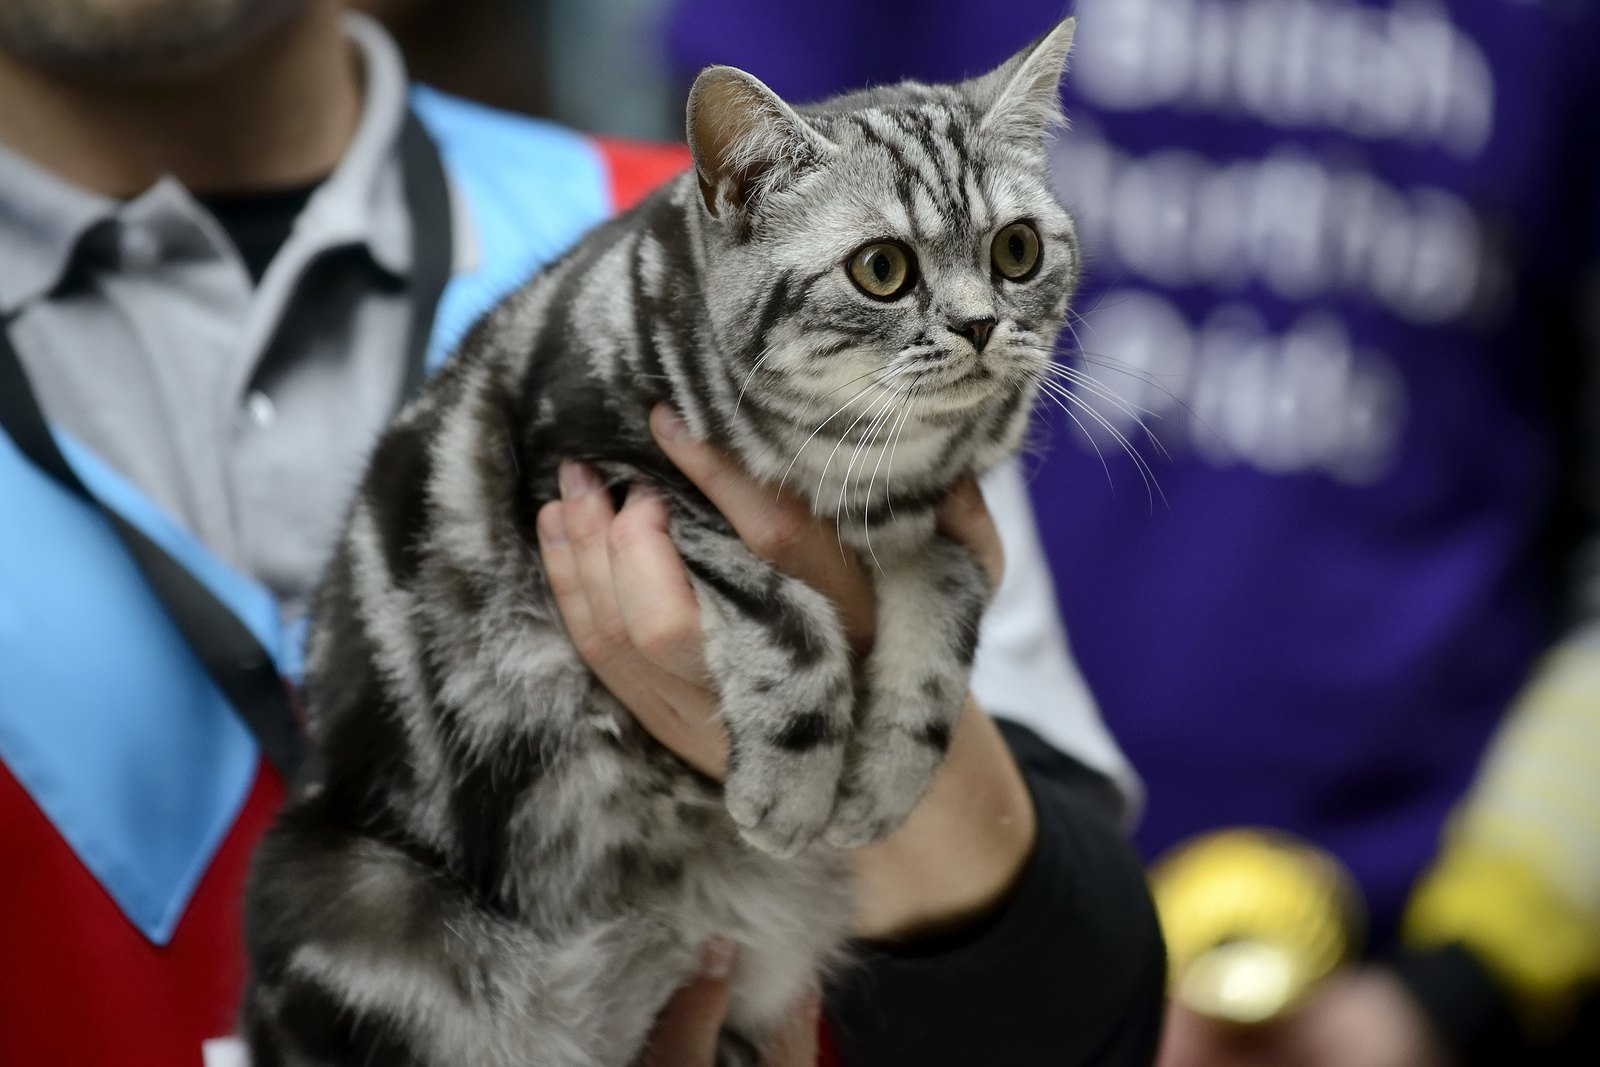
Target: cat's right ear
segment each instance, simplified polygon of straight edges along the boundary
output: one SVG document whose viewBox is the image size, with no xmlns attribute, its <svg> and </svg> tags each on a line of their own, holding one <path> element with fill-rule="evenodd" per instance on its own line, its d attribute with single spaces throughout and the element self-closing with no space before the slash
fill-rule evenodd
<svg viewBox="0 0 1600 1067">
<path fill-rule="evenodd" d="M 1075 32 L 1076 18 L 1069 17 L 989 74 L 967 83 L 979 98 L 986 112 L 982 125 L 986 129 L 1031 140 L 1036 139 L 1049 127 L 1064 121 L 1060 97 L 1060 84 L 1064 75 Z"/>
<path fill-rule="evenodd" d="M 833 143 L 821 135 L 758 79 L 733 67 L 715 66 L 702 71 L 690 90 L 687 107 L 687 134 L 705 204 L 715 218 L 729 211 L 742 217 L 763 196 L 784 185 L 837 150 Z"/>
</svg>

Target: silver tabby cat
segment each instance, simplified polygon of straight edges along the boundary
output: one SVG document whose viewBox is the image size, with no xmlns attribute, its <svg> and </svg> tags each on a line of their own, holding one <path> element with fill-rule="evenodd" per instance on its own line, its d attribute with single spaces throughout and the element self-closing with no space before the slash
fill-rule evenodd
<svg viewBox="0 0 1600 1067">
<path fill-rule="evenodd" d="M 908 816 L 940 764 L 961 709 L 989 582 L 972 554 L 935 531 L 934 509 L 961 476 L 995 466 L 1020 444 L 1080 268 L 1074 227 L 1049 190 L 1043 136 L 1059 115 L 1058 88 L 1074 28 L 1069 20 L 990 74 L 955 85 L 898 84 L 792 109 L 751 76 L 724 66 L 702 72 L 689 97 L 688 130 L 695 166 L 635 209 L 601 226 L 491 312 L 381 439 L 321 594 L 309 653 L 309 722 L 315 754 L 257 855 L 246 908 L 252 974 L 243 1018 L 256 1067 L 308 1064 L 620 1067 L 636 1062 L 663 1002 L 697 970 L 703 943 L 721 934 L 740 946 L 719 1062 L 753 1066 L 775 1025 L 842 955 L 852 918 L 844 847 L 880 840 Z M 565 632 L 531 538 L 538 507 L 554 497 L 560 457 L 590 462 L 613 491 L 640 480 L 659 488 L 703 614 L 707 659 L 732 747 L 725 784 L 703 777 L 653 741 L 587 669 Z M 665 399 L 698 435 L 733 451 L 755 475 L 798 491 L 871 565 L 877 600 L 877 643 L 858 666 L 829 601 L 760 561 L 654 445 L 646 418 Z"/>
</svg>

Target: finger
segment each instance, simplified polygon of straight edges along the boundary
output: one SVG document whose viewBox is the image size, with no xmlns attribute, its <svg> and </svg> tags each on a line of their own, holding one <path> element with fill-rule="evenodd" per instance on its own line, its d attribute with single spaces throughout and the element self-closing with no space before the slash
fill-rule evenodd
<svg viewBox="0 0 1600 1067">
<path fill-rule="evenodd" d="M 763 536 L 762 544 L 775 555 L 781 555 L 804 537 L 814 520 L 804 503 L 794 496 L 755 479 L 727 452 L 695 438 L 682 418 L 671 405 L 663 402 L 654 408 L 651 415 L 651 431 L 672 462 L 701 489 L 738 528 L 734 513 L 746 520 L 760 518 L 785 520 Z"/>
<path fill-rule="evenodd" d="M 725 777 L 728 748 L 727 737 L 715 715 L 717 707 L 714 695 L 651 663 L 627 641 L 620 644 L 606 640 L 596 627 L 566 524 L 564 502 L 552 502 L 539 511 L 536 528 L 547 576 L 569 635 L 578 651 L 600 681 L 655 738 L 701 772 L 718 779 Z"/>
<path fill-rule="evenodd" d="M 699 605 L 678 552 L 668 532 L 669 514 L 664 500 L 651 487 L 636 482 L 611 527 L 608 542 L 612 580 L 621 617 L 635 647 L 650 661 L 686 680 L 702 685 L 706 684 L 702 629 Z"/>
<path fill-rule="evenodd" d="M 818 1060 L 818 1035 L 820 1020 L 820 995 L 813 990 L 802 1002 L 773 1036 L 769 1050 L 762 1060 L 761 1067 L 815 1067 Z"/>
<path fill-rule="evenodd" d="M 975 479 L 967 475 L 961 480 L 939 508 L 937 515 L 940 532 L 971 549 L 989 575 L 994 589 L 998 589 L 1004 576 L 1005 554 L 999 533 Z"/>
<path fill-rule="evenodd" d="M 563 459 L 558 475 L 563 504 L 562 511 L 582 590 L 587 601 L 590 618 L 601 639 L 610 645 L 620 647 L 628 644 L 628 636 L 617 605 L 612 581 L 607 540 L 614 513 L 610 499 L 593 470 L 584 464 Z"/>
<path fill-rule="evenodd" d="M 703 955 L 701 973 L 676 993 L 657 1021 L 648 1043 L 643 1063 L 644 1067 L 714 1067 L 718 1039 L 728 1003 L 730 986 L 729 978 L 735 954 L 733 942 L 718 938 L 708 944 Z"/>
<path fill-rule="evenodd" d="M 669 532 L 666 503 L 650 488 L 636 484 L 611 527 L 609 542 L 612 559 L 613 593 L 630 640 L 631 651 L 654 668 L 654 684 L 672 721 L 636 712 L 647 729 L 664 744 L 703 772 L 720 779 L 725 775 L 729 750 L 729 738 L 718 714 L 719 702 L 709 686 L 703 655 L 704 642 L 699 605 Z"/>
<path fill-rule="evenodd" d="M 828 596 L 837 606 L 852 644 L 859 649 L 869 645 L 875 630 L 872 587 L 850 548 L 842 543 L 833 527 L 819 524 L 802 501 L 753 478 L 727 452 L 694 438 L 679 415 L 665 402 L 653 410 L 650 423 L 657 440 L 672 462 L 702 490 L 756 555 Z"/>
<path fill-rule="evenodd" d="M 1264 1059 L 1248 1046 L 1232 1040 L 1234 1035 L 1226 1026 L 1202 1017 L 1175 1001 L 1169 1001 L 1156 1067 L 1294 1067 L 1288 1063 L 1280 1063 L 1269 1057 Z"/>
<path fill-rule="evenodd" d="M 1292 1046 L 1293 1017 L 1242 1028 L 1204 1017 L 1176 1001 L 1169 1001 L 1163 1029 L 1161 1050 L 1156 1067 L 1300 1067 L 1301 1059 Z"/>
<path fill-rule="evenodd" d="M 585 649 L 598 645 L 597 637 L 567 532 L 562 502 L 553 501 L 541 507 L 536 520 L 536 530 L 547 580 L 557 601 L 557 605 L 570 636 L 591 666 L 596 668 L 600 665 L 590 658 Z"/>
<path fill-rule="evenodd" d="M 591 603 L 571 542 L 566 521 L 566 504 L 558 501 L 546 504 L 538 514 L 536 527 L 546 574 L 571 639 L 585 661 L 615 695 L 629 704 L 628 695 L 617 690 L 650 689 L 652 665 L 643 662 L 629 645 L 609 642 L 602 636 L 593 618 Z"/>
</svg>

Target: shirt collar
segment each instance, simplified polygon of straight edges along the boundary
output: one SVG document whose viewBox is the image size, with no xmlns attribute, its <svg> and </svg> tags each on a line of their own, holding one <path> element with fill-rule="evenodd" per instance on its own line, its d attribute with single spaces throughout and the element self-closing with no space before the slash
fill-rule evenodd
<svg viewBox="0 0 1600 1067">
<path fill-rule="evenodd" d="M 51 290 L 60 279 L 80 238 L 98 223 L 115 215 L 119 201 L 81 190 L 0 143 L 0 240 L 4 240 L 4 254 L 0 256 L 0 314 L 8 315 Z"/>
<path fill-rule="evenodd" d="M 412 262 L 410 223 L 397 147 L 407 111 L 406 72 L 398 49 L 382 26 L 366 15 L 351 12 L 345 15 L 344 30 L 361 52 L 365 75 L 363 115 L 346 153 L 327 180 L 317 190 L 298 219 L 289 243 L 308 247 L 293 250 L 312 254 L 337 245 L 364 244 L 377 264 L 398 277 L 408 275 Z M 292 253 L 284 259 L 300 259 Z"/>
<path fill-rule="evenodd" d="M 397 148 L 407 109 L 406 72 L 397 48 L 384 30 L 366 15 L 347 13 L 343 28 L 362 54 L 365 86 L 363 113 L 354 136 L 341 161 L 309 201 L 284 249 L 295 254 L 279 256 L 273 264 L 295 274 L 322 250 L 339 245 L 364 245 L 380 268 L 402 278 L 408 274 L 412 265 L 411 230 Z M 203 218 L 199 226 L 212 233 L 218 230 L 203 210 L 172 177 L 164 177 L 144 193 L 126 202 L 86 191 L 0 143 L 0 315 L 8 315 L 53 291 L 65 274 L 84 235 L 104 220 L 139 221 L 145 225 L 171 213 Z"/>
</svg>

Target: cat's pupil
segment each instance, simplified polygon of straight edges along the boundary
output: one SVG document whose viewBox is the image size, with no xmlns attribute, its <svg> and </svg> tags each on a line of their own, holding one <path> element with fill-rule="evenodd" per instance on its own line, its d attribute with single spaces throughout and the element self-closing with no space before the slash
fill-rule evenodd
<svg viewBox="0 0 1600 1067">
<path fill-rule="evenodd" d="M 892 269 L 887 256 L 880 253 L 873 256 L 871 268 L 876 279 L 881 283 L 886 283 L 892 273 Z"/>
<path fill-rule="evenodd" d="M 1008 238 L 1007 251 L 1014 262 L 1022 262 L 1026 253 L 1025 243 L 1020 234 L 1014 233 Z"/>
</svg>

